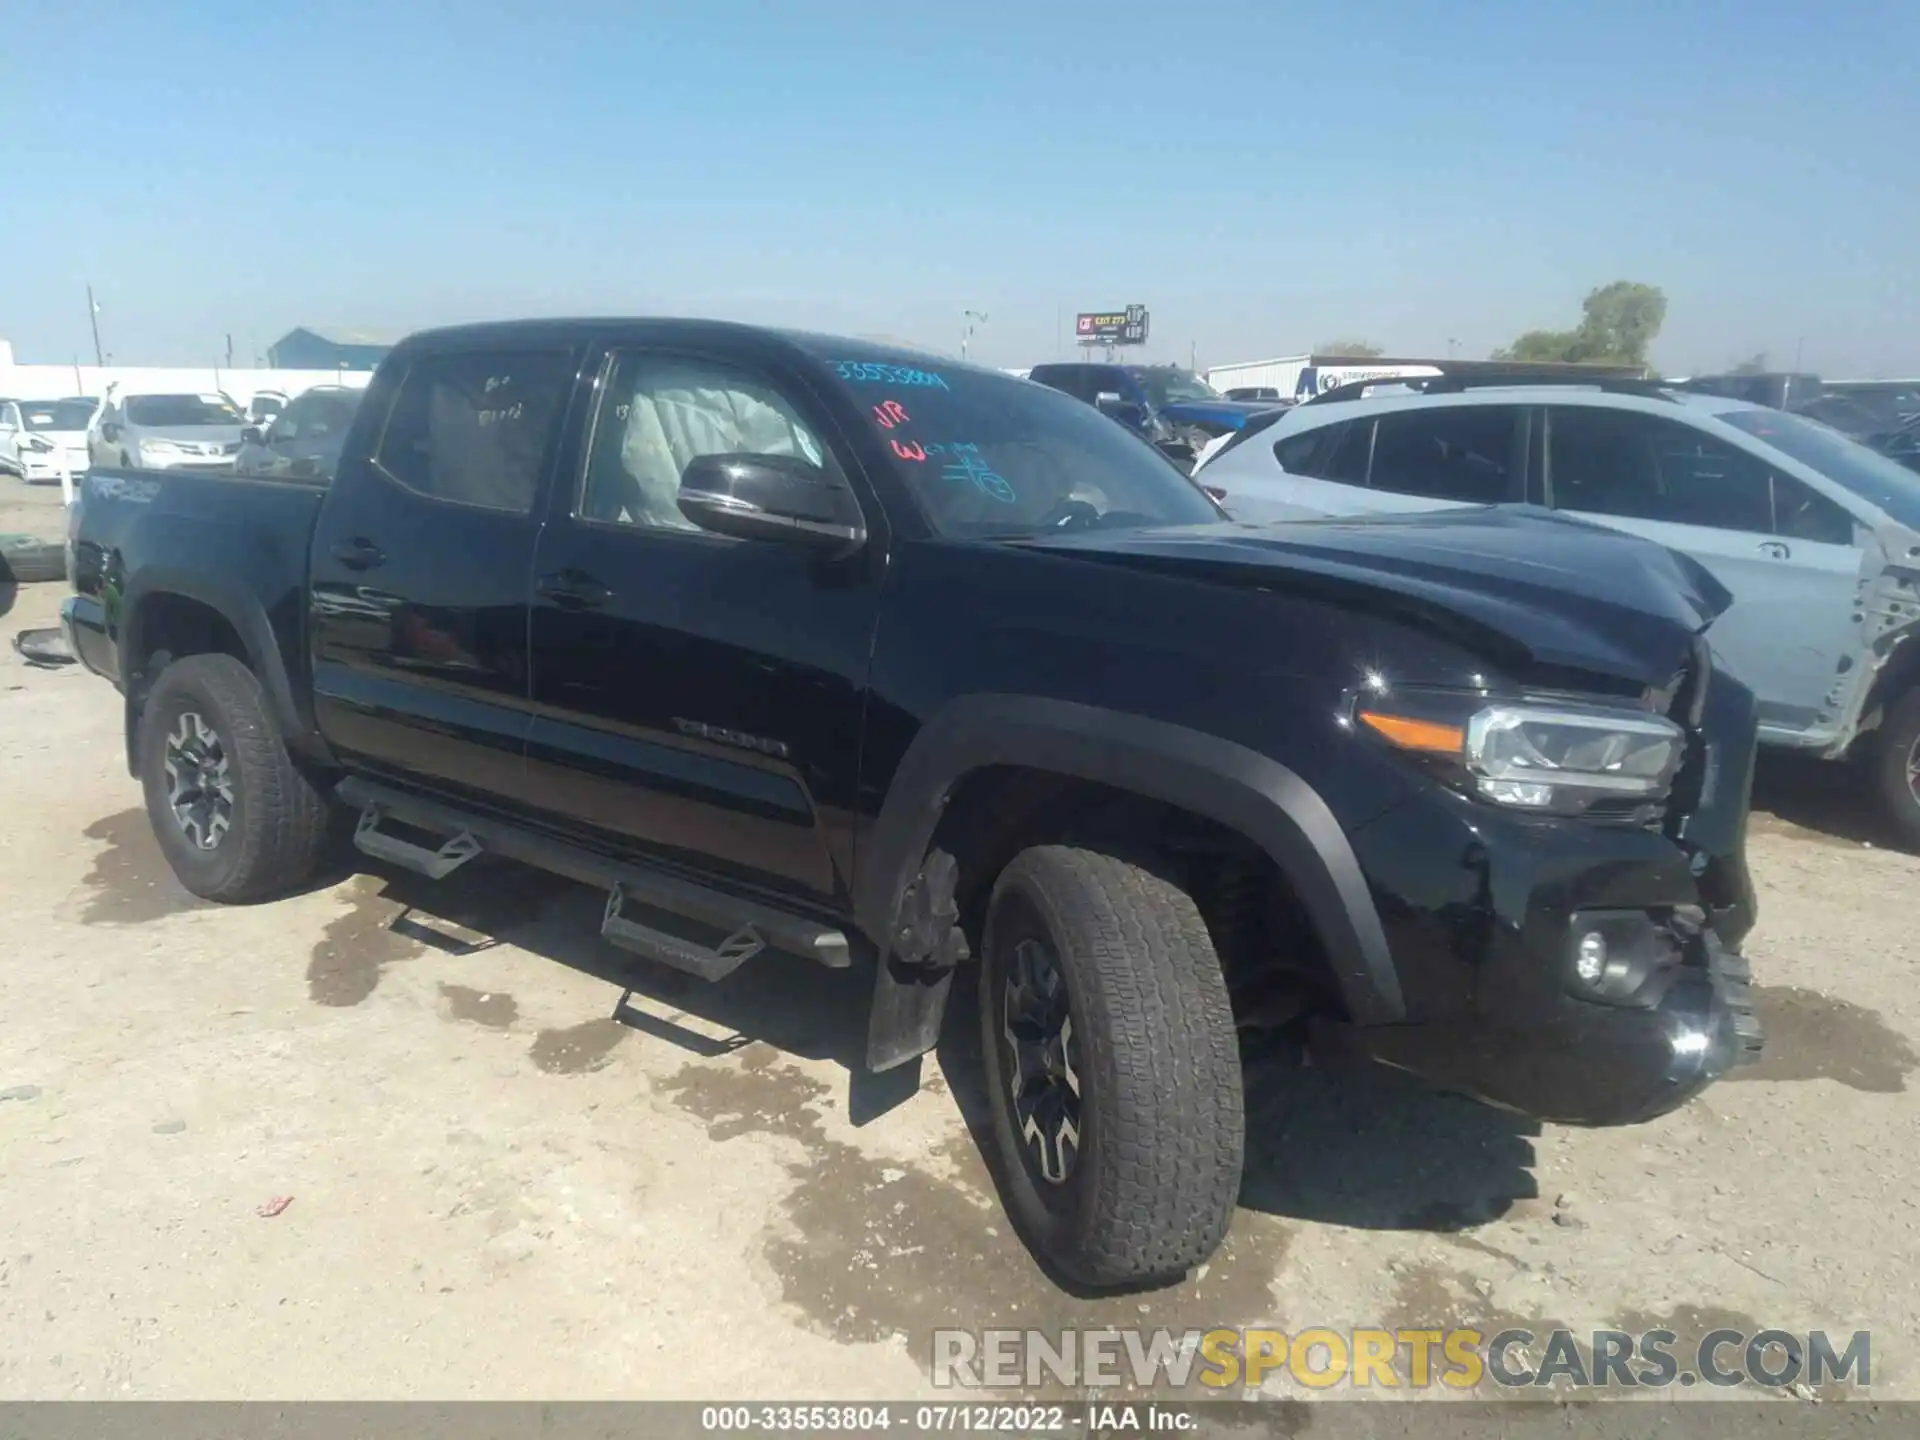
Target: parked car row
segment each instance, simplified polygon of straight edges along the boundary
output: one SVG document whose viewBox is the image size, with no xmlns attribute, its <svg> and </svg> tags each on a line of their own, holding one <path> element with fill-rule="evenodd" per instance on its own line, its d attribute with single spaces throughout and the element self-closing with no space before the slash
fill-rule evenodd
<svg viewBox="0 0 1920 1440">
<path fill-rule="evenodd" d="M 324 480 L 331 475 L 341 439 L 363 392 L 355 387 L 322 384 L 291 397 L 281 391 L 256 391 L 243 410 L 228 394 L 213 392 L 125 393 L 111 387 L 105 397 L 76 397 L 47 401 L 0 400 L 0 473 L 11 473 L 31 483 L 57 482 L 63 474 L 76 478 L 95 468 L 187 469 L 236 472 L 283 479 Z"/>
<path fill-rule="evenodd" d="M 1395 514 L 1484 505 L 1530 505 L 1645 537 L 1694 558 L 1734 597 L 1712 632 L 1716 652 L 1758 695 L 1760 740 L 1765 744 L 1867 764 L 1882 808 L 1911 842 L 1920 843 L 1920 599 L 1920 476 L 1813 419 L 1738 399 L 1635 382 L 1549 384 L 1446 379 L 1349 386 L 1247 427 L 1197 472 L 1236 518 L 1259 521 Z"/>
<path fill-rule="evenodd" d="M 1215 439 L 1237 432 L 1250 417 L 1272 410 L 1279 403 L 1276 395 L 1223 396 L 1192 372 L 1175 366 L 1085 363 L 1059 363 L 1034 366 L 1027 378 L 1082 400 L 1154 443 L 1172 458 L 1192 463 Z"/>
</svg>

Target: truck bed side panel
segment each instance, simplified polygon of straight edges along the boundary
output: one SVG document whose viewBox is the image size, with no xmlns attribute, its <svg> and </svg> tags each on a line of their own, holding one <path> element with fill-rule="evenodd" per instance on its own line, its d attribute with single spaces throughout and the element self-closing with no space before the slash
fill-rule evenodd
<svg viewBox="0 0 1920 1440">
<path fill-rule="evenodd" d="M 76 592 L 99 605 L 98 628 L 87 663 L 114 679 L 136 709 L 152 676 L 151 655 L 214 636 L 217 648 L 236 648 L 261 680 L 292 747 L 312 754 L 325 753 L 314 726 L 306 662 L 305 593 L 310 536 L 324 492 L 315 487 L 195 473 L 95 470 L 83 486 L 73 576 Z"/>
</svg>

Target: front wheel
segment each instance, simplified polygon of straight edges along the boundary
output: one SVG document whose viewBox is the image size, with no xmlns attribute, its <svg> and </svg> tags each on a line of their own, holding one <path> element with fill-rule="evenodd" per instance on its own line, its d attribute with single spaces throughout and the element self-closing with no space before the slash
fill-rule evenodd
<svg viewBox="0 0 1920 1440">
<path fill-rule="evenodd" d="M 1173 1280 L 1210 1257 L 1226 1234 L 1241 1178 L 1244 1149 L 1243 1095 L 1236 1037 L 1224 979 L 1205 925 L 1191 897 L 1157 870 L 1103 852 L 1045 845 L 1024 851 L 1000 874 L 990 902 L 983 948 L 980 1007 L 998 1169 L 1011 1218 L 1040 1255 L 1072 1280 L 1104 1289 Z"/>
<path fill-rule="evenodd" d="M 189 892 L 222 903 L 245 903 L 273 898 L 298 888 L 317 872 L 329 834 L 330 802 L 291 761 L 259 681 L 240 661 L 224 654 L 202 654 L 175 661 L 161 672 L 144 707 L 139 740 L 139 768 L 151 825 L 173 871 Z"/>
<path fill-rule="evenodd" d="M 1920 687 L 1909 691 L 1890 707 L 1874 740 L 1872 783 L 1880 807 L 1908 848 L 1920 849 Z"/>
</svg>

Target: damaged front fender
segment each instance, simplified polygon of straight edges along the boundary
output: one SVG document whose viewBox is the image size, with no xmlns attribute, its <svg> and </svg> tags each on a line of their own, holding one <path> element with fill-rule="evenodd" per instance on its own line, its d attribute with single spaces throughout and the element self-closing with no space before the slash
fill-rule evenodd
<svg viewBox="0 0 1920 1440">
<path fill-rule="evenodd" d="M 1913 642 L 1920 629 L 1920 531 L 1891 522 L 1876 529 L 1865 543 L 1854 603 L 1856 642 L 1852 650 L 1837 660 L 1834 681 L 1824 701 L 1824 720 L 1832 726 L 1832 736 L 1822 753 L 1831 759 L 1845 755 L 1857 738 L 1879 726 L 1886 704 L 1920 676 L 1920 646 Z"/>
</svg>

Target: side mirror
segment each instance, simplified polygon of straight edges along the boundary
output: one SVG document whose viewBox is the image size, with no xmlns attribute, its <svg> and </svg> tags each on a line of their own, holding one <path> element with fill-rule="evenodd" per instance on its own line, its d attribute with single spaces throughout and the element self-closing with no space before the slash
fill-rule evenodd
<svg viewBox="0 0 1920 1440">
<path fill-rule="evenodd" d="M 119 439 L 121 434 L 121 428 L 117 423 L 109 421 L 102 424 L 101 429 L 102 438 L 111 441 Z"/>
<path fill-rule="evenodd" d="M 867 533 L 856 500 L 848 489 L 831 481 L 822 469 L 798 457 L 766 454 L 721 454 L 696 456 L 683 470 L 677 501 L 680 512 L 704 530 L 740 538 L 785 542 L 833 555 L 846 555 L 865 543 Z"/>
<path fill-rule="evenodd" d="M 264 443 L 264 436 L 262 428 L 256 425 L 243 428 L 241 432 L 241 441 L 246 444 L 260 445 Z"/>
</svg>

